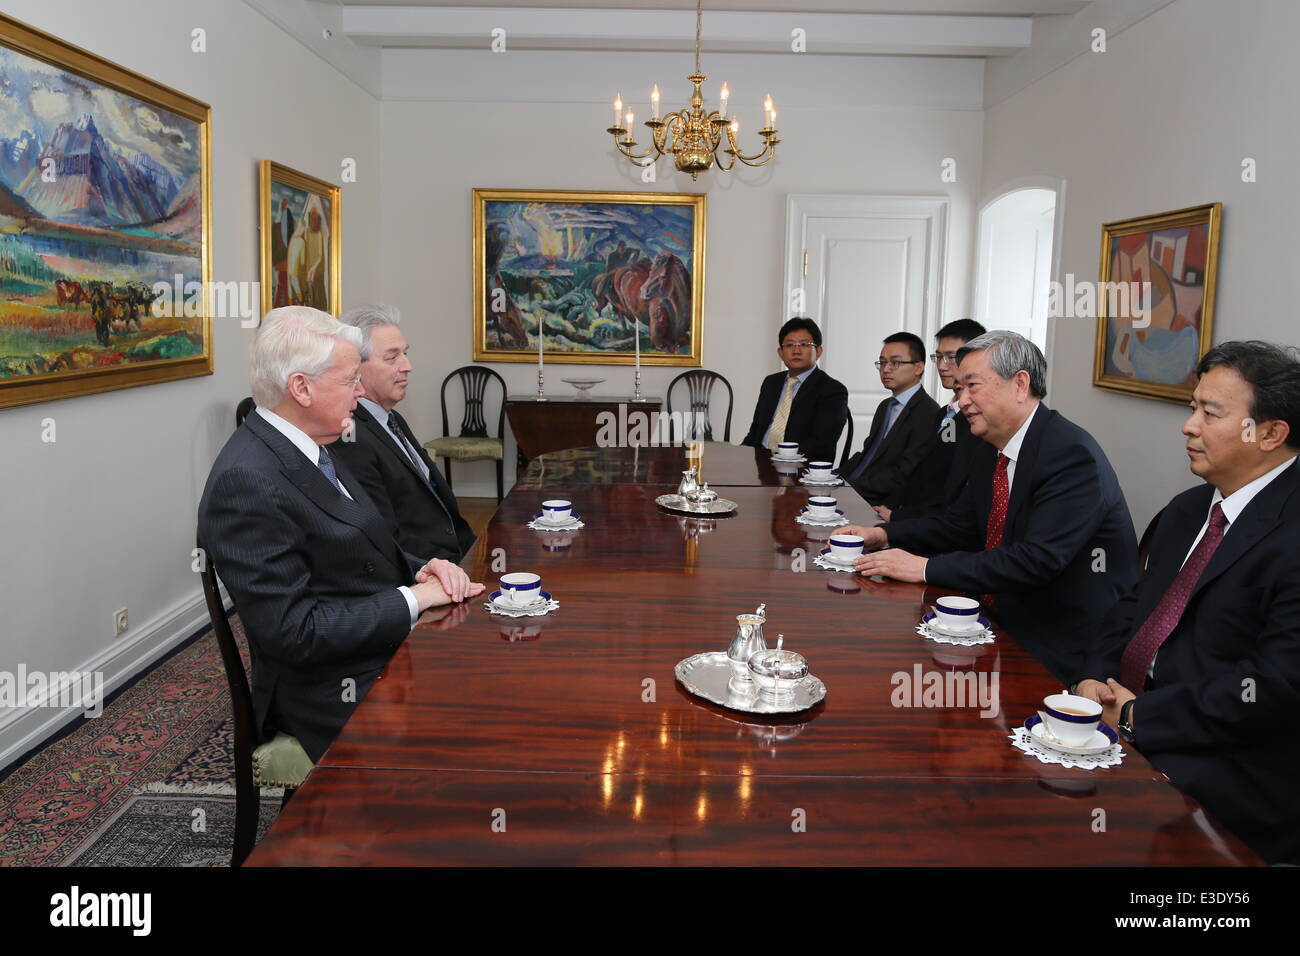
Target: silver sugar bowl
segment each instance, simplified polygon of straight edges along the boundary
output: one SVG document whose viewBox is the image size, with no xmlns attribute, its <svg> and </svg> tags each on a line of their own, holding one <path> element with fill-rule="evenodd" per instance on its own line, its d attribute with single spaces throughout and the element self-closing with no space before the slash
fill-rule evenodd
<svg viewBox="0 0 1300 956">
<path fill-rule="evenodd" d="M 706 482 L 696 490 L 685 497 L 691 503 L 697 505 L 702 505 L 709 504 L 716 501 L 718 497 L 717 493 L 710 489 Z"/>
<path fill-rule="evenodd" d="M 765 603 L 754 612 L 737 615 L 737 630 L 726 653 L 731 665 L 733 681 L 752 688 L 752 680 L 749 670 L 749 661 L 755 654 L 768 650 L 762 629 L 765 622 Z"/>
<path fill-rule="evenodd" d="M 757 685 L 762 695 L 770 700 L 782 699 L 792 695 L 794 691 L 794 685 L 808 675 L 809 669 L 806 659 L 801 655 L 782 648 L 783 635 L 778 635 L 777 648 L 758 651 L 749 658 L 747 665 L 751 678 Z"/>
</svg>

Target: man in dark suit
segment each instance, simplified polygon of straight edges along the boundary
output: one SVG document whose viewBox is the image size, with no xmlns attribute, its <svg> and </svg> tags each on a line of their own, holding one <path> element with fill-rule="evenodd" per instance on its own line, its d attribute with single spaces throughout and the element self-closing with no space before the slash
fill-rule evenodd
<svg viewBox="0 0 1300 956">
<path fill-rule="evenodd" d="M 408 377 L 413 367 L 407 355 L 409 347 L 399 327 L 400 315 L 394 308 L 381 306 L 355 309 L 342 317 L 344 324 L 356 327 L 362 334 L 360 374 L 364 391 L 354 412 L 355 432 L 334 445 L 336 458 L 344 461 L 361 483 L 403 549 L 418 556 L 460 562 L 475 541 L 475 535 L 461 515 L 453 491 L 394 406 L 406 396 Z"/>
<path fill-rule="evenodd" d="M 199 505 L 199 540 L 228 589 L 248 635 L 253 663 L 252 693 L 255 716 L 262 738 L 280 730 L 297 738 L 312 761 L 318 760 L 424 609 L 470 598 L 484 590 L 454 564 L 404 554 L 360 483 L 325 447 L 345 431 L 360 388 L 359 332 L 312 308 L 289 307 L 268 312 L 254 342 L 252 353 L 252 394 L 257 406 L 222 449 L 213 466 Z"/>
<path fill-rule="evenodd" d="M 821 332 L 816 323 L 809 318 L 792 318 L 780 328 L 777 355 L 786 366 L 786 370 L 766 377 L 762 383 L 752 423 L 742 445 L 767 448 L 773 452 L 782 441 L 797 441 L 801 452 L 811 461 L 828 461 L 834 463 L 837 444 L 848 414 L 846 387 L 816 366 L 823 353 Z"/>
<path fill-rule="evenodd" d="M 892 522 L 882 527 L 852 529 L 863 535 L 868 547 L 886 547 L 855 562 L 859 571 L 976 595 L 1014 638 L 1061 680 L 1073 679 L 1110 606 L 1137 578 L 1137 546 L 1128 508 L 1113 469 L 1092 436 L 1041 402 L 1045 394 L 1046 362 L 1037 346 L 1013 332 L 993 331 L 971 341 L 959 351 L 959 375 L 964 387 L 960 405 L 974 435 L 983 440 L 973 453 L 970 478 L 960 496 L 939 516 Z"/>
<path fill-rule="evenodd" d="M 1300 864 L 1300 538 L 1300 363 L 1294 353 L 1260 342 L 1226 342 L 1208 352 L 1199 365 L 1191 413 L 1183 427 L 1192 471 L 1206 483 L 1177 495 L 1160 514 L 1146 570 L 1139 584 L 1114 606 L 1083 666 L 1074 672 L 1075 692 L 1104 704 L 1103 717 L 1182 789 L 1268 861 Z"/>
<path fill-rule="evenodd" d="M 985 327 L 970 319 L 958 319 L 942 327 L 936 335 L 936 351 L 931 355 L 944 388 L 954 392 L 950 404 L 940 408 L 935 425 L 940 440 L 907 483 L 897 506 L 876 505 L 872 508 L 883 521 L 937 515 L 957 496 L 969 476 L 970 454 L 979 442 L 971 434 L 966 418 L 959 413 L 959 392 L 962 387 L 957 378 L 956 352 L 967 342 L 985 333 Z"/>
<path fill-rule="evenodd" d="M 897 505 L 917 470 L 941 441 L 936 425 L 940 407 L 923 389 L 921 381 L 925 365 L 924 345 L 921 339 L 912 333 L 900 332 L 885 338 L 877 365 L 882 385 L 893 394 L 880 403 L 873 418 L 871 430 L 860 451 L 850 458 L 840 470 L 841 476 L 870 504 L 891 507 Z"/>
</svg>

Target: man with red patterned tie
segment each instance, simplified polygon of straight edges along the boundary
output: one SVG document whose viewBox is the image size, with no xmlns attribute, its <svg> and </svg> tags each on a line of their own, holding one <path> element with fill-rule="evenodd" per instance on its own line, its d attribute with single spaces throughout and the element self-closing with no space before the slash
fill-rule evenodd
<svg viewBox="0 0 1300 956">
<path fill-rule="evenodd" d="M 1183 425 L 1191 471 L 1207 483 L 1177 495 L 1159 515 L 1148 564 L 1139 585 L 1115 606 L 1073 689 L 1104 705 L 1103 719 L 1269 862 L 1300 863 L 1300 532 L 1300 364 L 1294 352 L 1260 342 L 1228 342 L 1214 348 L 1200 361 L 1191 414 Z"/>
<path fill-rule="evenodd" d="M 957 352 L 958 377 L 964 386 L 959 406 L 974 436 L 982 440 L 971 455 L 970 477 L 960 495 L 938 516 L 892 521 L 883 527 L 843 529 L 863 536 L 868 548 L 885 547 L 856 561 L 857 571 L 977 595 L 1010 634 L 1063 682 L 1076 674 L 1106 612 L 1137 578 L 1137 546 L 1127 505 L 1112 467 L 1092 436 L 1043 403 L 1047 363 L 1037 346 L 1014 332 L 995 330 L 971 340 Z"/>
</svg>

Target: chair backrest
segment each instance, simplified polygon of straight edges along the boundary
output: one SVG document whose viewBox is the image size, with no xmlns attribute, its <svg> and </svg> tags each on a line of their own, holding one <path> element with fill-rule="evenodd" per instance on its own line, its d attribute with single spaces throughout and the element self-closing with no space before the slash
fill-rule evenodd
<svg viewBox="0 0 1300 956">
<path fill-rule="evenodd" d="M 672 380 L 666 393 L 667 409 L 672 423 L 673 403 L 673 391 L 680 383 L 686 385 L 690 425 L 684 426 L 688 434 L 680 437 L 713 441 L 714 435 L 710 414 L 712 392 L 715 384 L 720 383 L 727 389 L 726 412 L 722 441 L 730 442 L 730 428 L 734 396 L 732 388 L 726 378 L 719 373 L 708 370 L 698 369 L 681 373 Z M 694 425 L 697 421 L 703 423 L 703 434 L 699 435 Z"/>
<path fill-rule="evenodd" d="M 846 416 L 847 435 L 841 456 L 839 466 L 841 470 L 853 452 L 854 426 L 852 410 L 848 408 Z"/>
<path fill-rule="evenodd" d="M 441 391 L 441 400 L 443 435 L 450 437 L 448 410 L 446 394 L 448 386 L 454 378 L 461 382 L 464 392 L 464 412 L 458 437 L 502 437 L 503 433 L 506 390 L 504 379 L 493 370 L 482 366 L 470 365 L 453 370 L 444 380 Z M 497 418 L 496 435 L 488 434 L 485 411 L 487 386 L 494 380 L 501 390 L 501 403 Z"/>
<path fill-rule="evenodd" d="M 200 574 L 205 598 L 226 673 L 234 719 L 233 751 L 236 780 L 236 823 L 231 862 L 232 868 L 241 865 L 254 847 L 258 818 L 258 789 L 255 785 L 252 761 L 255 734 L 254 727 L 255 718 L 247 675 L 218 589 L 215 566 L 200 540 L 198 545 L 202 566 Z"/>
<path fill-rule="evenodd" d="M 254 399 L 250 396 L 241 400 L 236 409 L 235 420 L 236 428 L 239 428 L 255 406 Z"/>
<path fill-rule="evenodd" d="M 1163 507 L 1151 520 L 1147 526 L 1138 544 L 1138 555 L 1139 559 L 1138 566 L 1140 571 L 1145 571 L 1147 567 L 1152 543 L 1156 529 L 1163 514 Z"/>
</svg>

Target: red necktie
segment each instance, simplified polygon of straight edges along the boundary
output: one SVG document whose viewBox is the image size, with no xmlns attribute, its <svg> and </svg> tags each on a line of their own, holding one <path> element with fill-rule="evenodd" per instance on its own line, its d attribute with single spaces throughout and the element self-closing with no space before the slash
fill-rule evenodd
<svg viewBox="0 0 1300 956">
<path fill-rule="evenodd" d="M 1009 486 L 1007 470 L 1010 458 L 999 452 L 992 482 L 992 503 L 986 530 L 984 549 L 991 550 L 1001 546 L 1009 501 Z M 993 611 L 997 610 L 992 594 L 981 595 L 981 601 Z"/>
<path fill-rule="evenodd" d="M 1125 687 L 1137 695 L 1143 691 L 1146 676 L 1159 648 L 1177 626 L 1196 585 L 1223 538 L 1228 523 L 1220 504 L 1216 502 L 1211 511 L 1207 529 L 1156 607 L 1129 642 L 1122 656 L 1120 682 Z"/>
</svg>

